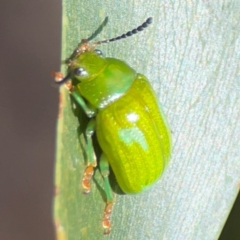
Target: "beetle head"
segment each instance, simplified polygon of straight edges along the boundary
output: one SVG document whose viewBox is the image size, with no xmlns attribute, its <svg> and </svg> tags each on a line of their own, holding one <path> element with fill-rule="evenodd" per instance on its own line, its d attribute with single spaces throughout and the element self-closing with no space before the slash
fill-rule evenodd
<svg viewBox="0 0 240 240">
<path fill-rule="evenodd" d="M 55 73 L 55 82 L 59 84 L 61 84 L 69 80 L 77 80 L 77 82 L 88 81 L 96 77 L 104 68 L 107 64 L 107 60 L 103 57 L 101 50 L 95 49 L 96 44 L 94 43 L 89 43 L 87 39 L 83 39 L 81 42 L 70 57 L 70 58 L 66 60 L 66 64 L 68 65 L 68 74 L 64 77 L 62 78 L 58 77 Z"/>
<path fill-rule="evenodd" d="M 71 63 L 71 64 L 68 71 L 71 73 L 71 77 L 72 79 L 76 79 L 81 82 L 84 81 L 89 81 L 93 79 L 104 69 L 107 64 L 107 59 L 103 58 L 102 54 L 100 50 L 90 50 L 92 51 L 87 51 L 83 52 L 75 57 Z"/>
</svg>

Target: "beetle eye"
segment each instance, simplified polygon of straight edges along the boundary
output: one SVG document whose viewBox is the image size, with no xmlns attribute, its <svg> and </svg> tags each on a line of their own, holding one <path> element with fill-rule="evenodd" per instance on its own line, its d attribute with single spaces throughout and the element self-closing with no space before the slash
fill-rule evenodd
<svg viewBox="0 0 240 240">
<path fill-rule="evenodd" d="M 101 50 L 97 49 L 96 49 L 93 51 L 99 55 L 99 56 L 103 56 L 103 54 Z"/>
<path fill-rule="evenodd" d="M 74 69 L 74 74 L 77 76 L 84 77 L 82 76 L 87 76 L 88 74 L 86 70 L 80 67 L 81 68 L 78 68 Z"/>
</svg>

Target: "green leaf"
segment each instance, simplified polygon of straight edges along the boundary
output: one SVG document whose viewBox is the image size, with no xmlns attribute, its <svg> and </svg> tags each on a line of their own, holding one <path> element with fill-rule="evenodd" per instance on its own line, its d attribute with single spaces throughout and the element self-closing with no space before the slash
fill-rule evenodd
<svg viewBox="0 0 240 240">
<path fill-rule="evenodd" d="M 139 72 L 147 76 L 152 84 L 162 104 L 172 131 L 174 148 L 169 166 L 159 181 L 145 192 L 137 195 L 117 195 L 112 218 L 112 233 L 107 237 L 103 236 L 101 222 L 105 205 L 102 180 L 98 170 L 96 170 L 90 195 L 83 195 L 80 185 L 85 167 L 85 141 L 82 133 L 87 120 L 79 109 L 74 109 L 65 87 L 60 88 L 60 106 L 57 133 L 57 148 L 55 181 L 56 193 L 54 204 L 54 218 L 58 240 L 99 239 L 187 239 L 202 240 L 217 239 L 239 190 L 240 163 L 239 159 L 240 139 L 240 65 L 240 11 L 238 1 L 221 2 L 217 1 L 179 1 L 133 0 L 127 1 L 63 0 L 62 60 L 68 58 L 81 39 L 90 37 L 105 18 L 109 16 L 109 23 L 95 39 L 100 40 L 117 36 L 138 26 L 148 17 L 153 16 L 153 24 L 145 31 L 124 40 L 102 45 L 101 49 L 106 55 L 124 60 Z M 62 72 L 66 73 L 66 66 L 62 66 Z"/>
</svg>

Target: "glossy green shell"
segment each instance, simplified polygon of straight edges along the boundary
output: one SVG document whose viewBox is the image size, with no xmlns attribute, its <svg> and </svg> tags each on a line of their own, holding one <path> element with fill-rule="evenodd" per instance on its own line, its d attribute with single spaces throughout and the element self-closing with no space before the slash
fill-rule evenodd
<svg viewBox="0 0 240 240">
<path fill-rule="evenodd" d="M 171 147 L 171 143 L 170 132 L 153 91 L 146 77 L 137 73 L 124 62 L 116 59 L 99 57 L 95 52 L 86 52 L 76 59 L 76 63 L 73 68 L 80 67 L 84 68 L 89 74 L 81 78 L 77 78 L 78 82 L 76 86 L 89 105 L 96 109 L 96 133 L 99 144 L 103 152 L 106 156 L 115 175 L 118 183 L 122 190 L 126 193 L 137 193 L 142 191 L 158 179 L 162 173 L 170 157 Z"/>
<path fill-rule="evenodd" d="M 152 184 L 161 174 L 169 159 L 171 146 L 170 139 L 170 134 L 158 105 L 153 91 L 146 78 L 139 74 L 134 81 L 131 87 L 126 94 L 103 110 L 99 111 L 96 118 L 97 122 L 96 131 L 99 143 L 103 151 L 106 155 L 116 177 L 118 184 L 125 193 L 137 193 L 142 191 L 148 186 Z"/>
</svg>

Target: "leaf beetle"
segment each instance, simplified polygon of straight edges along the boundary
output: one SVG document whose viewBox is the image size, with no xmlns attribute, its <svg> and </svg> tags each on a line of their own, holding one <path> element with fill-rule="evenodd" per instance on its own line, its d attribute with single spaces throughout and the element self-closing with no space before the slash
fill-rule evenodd
<svg viewBox="0 0 240 240">
<path fill-rule="evenodd" d="M 169 129 L 154 92 L 147 78 L 143 75 L 138 73 L 127 64 L 119 59 L 103 57 L 101 51 L 95 48 L 99 45 L 128 37 L 136 33 L 145 29 L 148 25 L 152 23 L 152 18 L 148 18 L 142 25 L 128 32 L 117 37 L 101 41 L 91 43 L 90 38 L 82 40 L 71 56 L 67 61 L 68 69 L 66 76 L 59 72 L 54 73 L 56 83 L 60 84 L 64 83 L 69 92 L 86 114 L 89 119 L 85 134 L 87 143 L 87 155 L 88 161 L 82 182 L 84 193 L 90 193 L 90 182 L 97 164 L 92 139 L 93 134 L 95 133 L 102 152 L 99 161 L 99 168 L 103 178 L 105 191 L 107 199 L 102 222 L 105 234 L 109 234 L 111 229 L 110 217 L 112 212 L 114 199 L 109 180 L 109 167 L 111 167 L 118 183 L 123 192 L 129 194 L 133 194 L 141 192 L 160 177 L 169 160 L 171 152 L 171 138 Z"/>
</svg>

